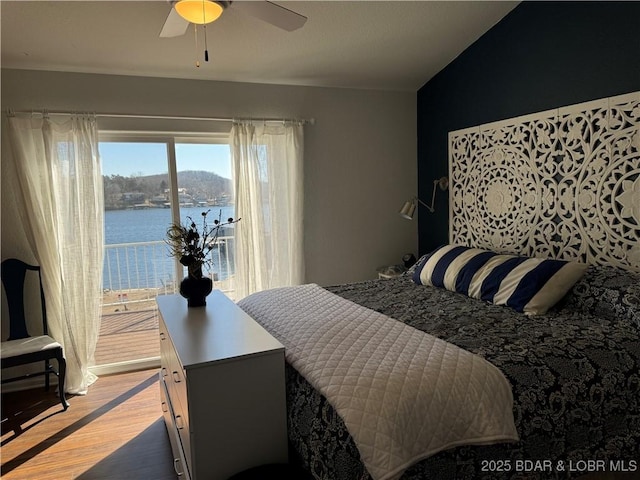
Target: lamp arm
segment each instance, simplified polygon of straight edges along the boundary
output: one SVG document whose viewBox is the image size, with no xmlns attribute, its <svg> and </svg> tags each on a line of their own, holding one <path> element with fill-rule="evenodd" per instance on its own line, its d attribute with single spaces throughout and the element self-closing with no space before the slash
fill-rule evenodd
<svg viewBox="0 0 640 480">
<path fill-rule="evenodd" d="M 448 188 L 449 182 L 447 177 L 442 177 L 433 181 L 433 187 L 432 194 L 431 205 L 428 205 L 418 198 L 416 196 L 416 200 L 430 211 L 430 213 L 435 213 L 435 200 L 437 187 L 444 191 Z"/>
<path fill-rule="evenodd" d="M 430 213 L 434 213 L 435 209 L 434 207 L 435 203 L 436 191 L 438 187 L 442 190 L 447 190 L 449 183 L 448 177 L 442 177 L 433 181 L 433 187 L 431 205 L 429 205 L 416 196 L 411 197 L 403 206 L 399 213 L 403 217 L 411 220 L 418 205 L 419 204 L 428 209 Z"/>
<path fill-rule="evenodd" d="M 428 205 L 417 197 L 416 198 L 417 202 L 418 202 L 423 206 L 427 208 L 431 213 L 434 213 L 433 203 L 435 198 L 432 199 L 432 205 L 430 206 Z M 435 188 L 434 191 L 433 197 L 435 197 Z"/>
</svg>

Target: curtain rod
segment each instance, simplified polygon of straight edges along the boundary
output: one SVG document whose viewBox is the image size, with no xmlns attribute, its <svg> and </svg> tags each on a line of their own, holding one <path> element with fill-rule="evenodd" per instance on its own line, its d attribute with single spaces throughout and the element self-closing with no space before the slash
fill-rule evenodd
<svg viewBox="0 0 640 480">
<path fill-rule="evenodd" d="M 315 125 L 315 119 L 298 119 L 276 118 L 250 118 L 210 117 L 186 116 L 164 115 L 130 114 L 104 113 L 95 113 L 95 117 L 110 118 L 154 119 L 166 120 L 210 121 L 225 122 L 243 121 L 262 122 L 299 122 L 303 124 Z M 7 109 L 7 115 L 10 116 L 17 114 L 68 115 L 78 114 L 83 112 L 61 111 L 50 111 L 46 110 L 40 111 L 15 111 Z"/>
</svg>

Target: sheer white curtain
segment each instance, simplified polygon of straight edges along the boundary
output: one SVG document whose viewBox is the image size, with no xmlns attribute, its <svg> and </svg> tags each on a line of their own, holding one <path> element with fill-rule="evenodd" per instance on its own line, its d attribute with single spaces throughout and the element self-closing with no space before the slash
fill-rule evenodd
<svg viewBox="0 0 640 480">
<path fill-rule="evenodd" d="M 235 187 L 236 215 L 242 219 L 236 226 L 236 298 L 240 299 L 251 293 L 265 289 L 299 284 L 304 281 L 303 218 L 303 126 L 299 124 L 265 125 L 255 125 L 250 122 L 234 122 L 231 132 L 231 155 Z"/>
<path fill-rule="evenodd" d="M 100 316 L 101 280 L 103 260 L 103 208 L 102 179 L 98 151 L 97 132 L 94 118 L 81 116 L 66 117 L 62 122 L 50 120 L 46 115 L 30 118 L 10 117 L 8 133 L 13 154 L 13 162 L 8 173 L 15 176 L 15 193 L 21 218 L 30 248 L 42 269 L 50 333 L 63 347 L 67 363 L 66 392 L 83 395 L 96 378 L 87 368 L 92 364 L 99 331 Z"/>
</svg>

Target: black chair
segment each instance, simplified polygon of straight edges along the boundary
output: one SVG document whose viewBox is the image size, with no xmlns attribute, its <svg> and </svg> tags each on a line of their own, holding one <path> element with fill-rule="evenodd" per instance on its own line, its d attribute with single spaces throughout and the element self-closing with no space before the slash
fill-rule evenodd
<svg viewBox="0 0 640 480">
<path fill-rule="evenodd" d="M 52 373 L 58 376 L 59 395 L 64 411 L 69 407 L 65 397 L 64 388 L 66 365 L 61 344 L 48 335 L 45 298 L 42 283 L 40 267 L 30 265 L 17 259 L 7 259 L 1 263 L 1 276 L 6 295 L 9 314 L 9 338 L 0 344 L 1 369 L 38 362 L 44 360 L 44 371 L 30 373 L 17 377 L 2 379 L 2 384 L 45 374 L 45 390 L 49 389 L 50 381 L 49 377 Z M 24 303 L 24 288 L 27 271 L 34 271 L 38 272 L 43 325 L 43 334 L 38 336 L 30 336 L 27 330 Z M 51 363 L 51 359 L 56 359 L 58 363 L 58 372 L 54 369 Z"/>
</svg>

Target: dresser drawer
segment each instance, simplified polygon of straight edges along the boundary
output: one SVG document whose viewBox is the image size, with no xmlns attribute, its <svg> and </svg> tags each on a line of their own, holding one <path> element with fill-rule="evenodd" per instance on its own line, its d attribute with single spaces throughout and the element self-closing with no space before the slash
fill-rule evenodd
<svg viewBox="0 0 640 480">
<path fill-rule="evenodd" d="M 167 430 L 171 446 L 173 457 L 173 465 L 176 475 L 181 479 L 190 480 L 190 477 L 188 465 L 178 429 L 176 428 L 174 411 L 171 402 L 167 393 L 167 387 L 161 375 L 160 382 L 161 406 L 164 420 Z"/>
<path fill-rule="evenodd" d="M 159 336 L 160 350 L 161 358 L 165 356 L 167 352 L 171 349 L 171 343 L 170 339 L 162 322 L 160 322 L 159 327 Z"/>
<path fill-rule="evenodd" d="M 161 368 L 160 373 L 161 378 L 165 380 L 165 382 L 169 382 L 169 360 L 173 347 L 165 325 L 160 317 L 159 328 L 160 359 Z"/>
<path fill-rule="evenodd" d="M 161 365 L 166 366 L 168 362 L 168 359 L 174 349 L 166 326 L 164 322 L 160 316 L 159 327 L 159 339 L 160 349 Z"/>
<path fill-rule="evenodd" d="M 171 342 L 168 336 L 163 337 L 163 333 L 161 329 L 160 333 L 162 353 L 161 361 L 162 365 L 160 375 L 164 380 L 173 413 L 175 427 L 179 435 L 181 442 L 185 457 L 190 466 L 191 459 L 190 416 L 189 418 L 187 391 L 185 373 Z"/>
<path fill-rule="evenodd" d="M 192 470 L 191 459 L 192 459 L 191 452 L 190 423 L 187 409 L 180 400 L 179 398 L 172 398 L 171 404 L 173 408 L 173 412 L 175 427 L 179 435 L 181 443 L 187 463 L 189 469 Z"/>
<path fill-rule="evenodd" d="M 168 388 L 168 392 L 171 397 L 172 403 L 181 403 L 184 414 L 188 416 L 187 383 L 187 379 L 182 365 L 179 360 L 175 350 L 170 350 L 167 354 L 167 363 L 162 366 L 166 369 L 162 373 L 166 374 L 165 380 Z"/>
</svg>

